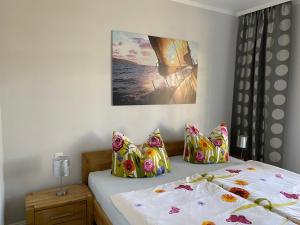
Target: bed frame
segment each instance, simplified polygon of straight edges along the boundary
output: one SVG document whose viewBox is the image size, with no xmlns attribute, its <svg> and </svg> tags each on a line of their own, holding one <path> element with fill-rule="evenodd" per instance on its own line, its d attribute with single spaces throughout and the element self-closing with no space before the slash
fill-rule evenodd
<svg viewBox="0 0 300 225">
<path fill-rule="evenodd" d="M 90 172 L 106 170 L 111 168 L 112 162 L 112 149 L 102 150 L 82 153 L 82 183 L 88 185 L 88 176 Z M 98 225 L 113 225 L 101 206 L 101 203 L 98 203 L 94 197 L 93 202 L 93 214 L 94 222 Z M 178 141 L 176 142 L 164 143 L 169 157 L 183 154 L 184 145 L 184 141 Z"/>
</svg>

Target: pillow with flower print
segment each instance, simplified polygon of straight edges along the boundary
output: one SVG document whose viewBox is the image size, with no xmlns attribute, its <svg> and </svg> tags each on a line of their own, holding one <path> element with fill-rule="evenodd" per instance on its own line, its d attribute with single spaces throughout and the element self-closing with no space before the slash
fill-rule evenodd
<svg viewBox="0 0 300 225">
<path fill-rule="evenodd" d="M 114 132 L 112 139 L 112 147 L 113 151 L 112 158 L 112 175 L 120 177 L 138 178 L 151 177 L 157 176 L 171 171 L 171 167 L 169 159 L 162 139 L 158 129 L 153 132 L 145 142 L 140 149 L 126 136 L 119 132 Z"/>
<path fill-rule="evenodd" d="M 221 163 L 228 162 L 229 155 L 229 151 L 228 130 L 226 124 L 222 123 L 212 131 L 208 137 L 204 136 L 195 125 L 187 124 L 185 130 L 185 136 L 184 153 L 183 157 L 185 161 L 192 163 L 200 163 L 204 164 Z"/>
</svg>

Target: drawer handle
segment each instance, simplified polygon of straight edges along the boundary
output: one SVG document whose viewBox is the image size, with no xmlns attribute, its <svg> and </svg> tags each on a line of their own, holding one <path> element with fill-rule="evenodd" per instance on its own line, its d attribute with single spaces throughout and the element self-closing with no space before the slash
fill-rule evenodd
<svg viewBox="0 0 300 225">
<path fill-rule="evenodd" d="M 51 216 L 50 219 L 51 220 L 62 219 L 60 218 L 68 217 L 73 215 L 73 213 L 66 213 L 64 214 L 63 214 L 55 216 Z"/>
</svg>

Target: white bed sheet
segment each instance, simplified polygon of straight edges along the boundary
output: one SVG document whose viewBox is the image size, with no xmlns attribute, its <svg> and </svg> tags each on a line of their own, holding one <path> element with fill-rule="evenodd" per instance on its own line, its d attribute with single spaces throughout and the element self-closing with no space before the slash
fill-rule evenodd
<svg viewBox="0 0 300 225">
<path fill-rule="evenodd" d="M 135 190 L 144 189 L 178 180 L 197 173 L 204 173 L 215 170 L 221 169 L 226 167 L 243 163 L 243 161 L 230 157 L 229 163 L 204 165 L 202 164 L 191 164 L 184 161 L 181 156 L 170 157 L 172 168 L 172 172 L 168 174 L 152 178 L 142 178 L 138 179 L 132 178 L 133 179 L 116 177 L 111 175 L 111 170 L 99 171 L 90 173 L 88 181 L 90 188 L 94 195 L 96 199 L 101 205 L 103 209 L 111 221 L 115 225 L 129 225 L 129 224 L 123 215 L 116 209 L 111 200 L 111 196 L 120 193 L 127 192 Z"/>
</svg>

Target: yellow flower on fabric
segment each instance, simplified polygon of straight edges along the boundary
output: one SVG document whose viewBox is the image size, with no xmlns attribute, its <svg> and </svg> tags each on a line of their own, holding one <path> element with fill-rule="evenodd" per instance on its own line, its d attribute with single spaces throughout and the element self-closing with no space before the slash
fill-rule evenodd
<svg viewBox="0 0 300 225">
<path fill-rule="evenodd" d="M 157 193 L 162 193 L 166 192 L 166 190 L 162 189 L 155 189 L 154 192 Z"/>
<path fill-rule="evenodd" d="M 215 223 L 211 221 L 206 221 L 202 222 L 202 225 L 215 225 Z"/>
<path fill-rule="evenodd" d="M 222 200 L 226 202 L 236 202 L 237 200 L 238 199 L 234 196 L 230 194 L 223 194 L 221 197 Z"/>
<path fill-rule="evenodd" d="M 209 149 L 209 145 L 204 139 L 200 139 L 200 143 L 198 144 L 200 144 L 200 148 L 204 151 L 208 150 Z"/>
<path fill-rule="evenodd" d="M 245 186 L 249 184 L 247 181 L 243 180 L 235 180 L 234 183 L 241 186 Z"/>
<path fill-rule="evenodd" d="M 250 171 L 255 171 L 256 169 L 251 167 L 246 169 Z"/>
<path fill-rule="evenodd" d="M 145 153 L 146 155 L 150 157 L 154 157 L 157 153 L 154 149 L 148 149 Z"/>
</svg>

